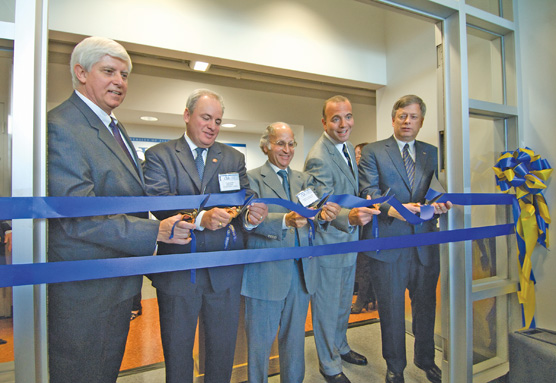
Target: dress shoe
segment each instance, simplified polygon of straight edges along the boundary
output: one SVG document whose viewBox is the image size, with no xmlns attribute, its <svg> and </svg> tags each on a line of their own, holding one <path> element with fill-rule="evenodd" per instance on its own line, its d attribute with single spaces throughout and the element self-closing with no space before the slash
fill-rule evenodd
<svg viewBox="0 0 556 383">
<path fill-rule="evenodd" d="M 404 383 L 404 378 L 403 373 L 395 373 L 388 369 L 386 375 L 385 382 L 388 383 Z"/>
<path fill-rule="evenodd" d="M 351 314 L 357 314 L 361 313 L 364 307 L 364 305 L 360 304 L 359 305 L 357 300 L 351 307 Z"/>
<path fill-rule="evenodd" d="M 351 383 L 349 379 L 347 378 L 343 372 L 338 373 L 340 374 L 332 375 L 326 375 L 323 371 L 323 370 L 319 368 L 319 371 L 321 374 L 325 379 L 327 383 Z"/>
<path fill-rule="evenodd" d="M 340 355 L 342 360 L 346 361 L 345 362 L 357 365 L 367 365 L 368 361 L 367 361 L 366 357 L 352 350 L 351 349 L 348 353 Z"/>
<path fill-rule="evenodd" d="M 425 372 L 428 380 L 433 383 L 441 383 L 441 371 L 439 367 L 435 364 L 434 363 L 430 366 L 425 367 L 415 362 L 416 367 L 417 367 Z"/>
</svg>

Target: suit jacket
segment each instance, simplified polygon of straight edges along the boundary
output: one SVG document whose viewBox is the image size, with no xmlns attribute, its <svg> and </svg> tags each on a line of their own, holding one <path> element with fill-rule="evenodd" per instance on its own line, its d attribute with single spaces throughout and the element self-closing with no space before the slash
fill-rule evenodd
<svg viewBox="0 0 556 383">
<path fill-rule="evenodd" d="M 141 169 L 135 169 L 107 128 L 96 115 L 74 92 L 69 99 L 48 113 L 48 186 L 49 196 L 144 196 L 145 192 Z M 54 219 L 49 219 L 48 258 L 49 262 L 152 255 L 155 249 L 159 223 L 155 221 L 124 214 L 106 216 Z M 127 277 L 58 284 L 50 286 L 49 294 L 61 294 L 60 298 L 82 299 L 88 305 L 96 304 L 101 307 L 117 303 L 140 292 L 142 276 Z M 125 130 L 120 126 L 124 139 L 133 147 Z M 139 163 L 135 151 L 133 150 L 134 159 Z"/>
<path fill-rule="evenodd" d="M 338 152 L 332 141 L 323 133 L 319 139 L 310 150 L 305 163 L 305 172 L 314 177 L 317 194 L 321 196 L 327 193 L 339 195 L 344 194 L 358 195 L 357 166 L 355 162 L 355 154 L 353 144 L 346 142 L 355 174 L 351 172 L 342 154 Z M 349 209 L 342 209 L 337 218 L 330 223 L 326 232 L 316 232 L 317 244 L 326 244 L 358 240 L 358 228 L 349 226 L 348 219 Z M 321 266 L 330 267 L 343 267 L 355 264 L 357 253 L 349 253 L 317 257 Z"/>
<path fill-rule="evenodd" d="M 283 300 L 287 295 L 291 285 L 292 275 L 292 264 L 294 260 L 275 261 L 249 264 L 245 266 L 242 285 L 242 295 L 257 299 L 272 300 Z M 290 210 L 276 205 L 268 205 L 269 213 L 264 222 L 250 232 L 247 241 L 247 247 L 251 249 L 264 248 L 270 248 L 291 247 L 295 246 L 295 229 L 290 227 L 286 231 L 282 227 L 283 217 Z M 288 198 L 279 177 L 267 161 L 263 166 L 252 170 L 247 173 L 251 188 L 262 198 L 279 198 L 287 200 Z M 298 202 L 296 194 L 310 186 L 310 177 L 303 173 L 288 168 L 288 177 L 290 184 L 290 194 L 294 203 Z M 316 266 L 316 258 L 302 258 L 305 284 L 310 295 L 317 289 L 318 275 L 315 270 Z M 298 230 L 300 246 L 308 246 L 308 224 Z"/>
<path fill-rule="evenodd" d="M 147 150 L 145 154 L 144 170 L 147 193 L 151 195 L 195 195 L 213 193 L 221 193 L 219 183 L 218 174 L 239 173 L 240 187 L 247 190 L 248 197 L 253 193 L 249 188 L 249 183 L 246 172 L 244 155 L 227 145 L 216 142 L 209 148 L 202 181 L 199 176 L 190 147 L 183 136 L 177 139 L 156 145 Z M 190 270 L 155 274 L 151 278 L 154 286 L 167 294 L 187 296 L 194 287 L 190 280 Z M 244 265 L 208 268 L 212 288 L 216 291 L 220 291 L 240 283 Z M 227 229 L 223 228 L 215 231 L 208 230 L 200 231 L 195 231 L 197 252 L 223 251 Z M 234 243 L 230 238 L 229 249 L 244 249 L 244 241 L 243 224 L 240 216 L 230 222 L 234 227 L 238 237 Z M 192 245 L 179 245 L 159 243 L 158 255 L 168 254 L 189 253 Z M 160 219 L 178 212 L 153 212 Z"/>
<path fill-rule="evenodd" d="M 359 165 L 360 195 L 364 199 L 368 194 L 373 198 L 377 198 L 390 187 L 391 189 L 389 195 L 394 195 L 397 200 L 402 203 L 417 202 L 424 203 L 426 194 L 432 182 L 436 181 L 438 164 L 437 150 L 435 146 L 419 141 L 415 141 L 415 176 L 413 190 L 409 185 L 409 181 L 402 157 L 396 140 L 392 135 L 390 138 L 367 145 L 363 148 Z M 437 231 L 437 218 L 432 219 L 422 224 L 415 226 L 403 221 L 388 216 L 389 204 L 385 203 L 380 206 L 381 213 L 378 217 L 379 229 L 379 236 L 383 237 L 407 235 L 418 233 Z M 406 253 L 407 249 L 396 249 L 365 252 L 368 256 L 384 262 L 395 262 L 401 254 Z M 439 249 L 437 245 L 417 247 L 419 258 L 424 265 L 428 265 Z M 367 224 L 363 229 L 362 239 L 373 238 L 371 224 Z"/>
</svg>

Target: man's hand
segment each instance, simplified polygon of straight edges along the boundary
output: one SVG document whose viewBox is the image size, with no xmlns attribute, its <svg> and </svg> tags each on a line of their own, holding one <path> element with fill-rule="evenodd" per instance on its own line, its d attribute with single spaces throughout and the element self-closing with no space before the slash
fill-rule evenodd
<svg viewBox="0 0 556 383">
<path fill-rule="evenodd" d="M 293 211 L 291 211 L 285 215 L 285 222 L 288 227 L 300 228 L 306 225 L 307 224 L 307 220 L 306 218 L 301 216 L 297 213 Z"/>
<path fill-rule="evenodd" d="M 327 202 L 323 207 L 320 213 L 320 219 L 322 219 L 329 222 L 333 220 L 337 217 L 341 210 L 341 206 L 335 203 L 331 202 Z"/>
<path fill-rule="evenodd" d="M 408 204 L 403 204 L 404 207 L 414 214 L 420 213 L 420 204 L 416 203 L 406 203 Z M 404 221 L 407 221 L 403 217 L 394 207 L 390 207 L 389 211 L 388 212 L 388 216 Z"/>
<path fill-rule="evenodd" d="M 209 230 L 215 231 L 222 228 L 227 226 L 233 218 L 225 209 L 215 207 L 207 211 L 205 211 L 201 219 L 201 226 Z"/>
<path fill-rule="evenodd" d="M 380 214 L 380 210 L 374 208 L 364 207 L 359 208 L 355 208 L 351 209 L 348 216 L 349 224 L 352 226 L 364 226 L 372 220 L 372 216 Z"/>
<path fill-rule="evenodd" d="M 247 207 L 248 209 L 247 219 L 250 224 L 255 226 L 258 225 L 264 221 L 268 214 L 268 209 L 267 205 L 263 203 L 258 202 L 252 204 Z"/>
<path fill-rule="evenodd" d="M 452 203 L 449 201 L 448 201 L 444 203 L 433 203 L 432 206 L 434 206 L 435 210 L 435 214 L 444 214 L 448 212 L 452 207 Z"/>
<path fill-rule="evenodd" d="M 173 244 L 178 244 L 183 245 L 187 244 L 191 241 L 190 234 L 191 230 L 195 229 L 195 224 L 182 221 L 183 215 L 179 214 L 160 221 L 158 234 L 157 241 Z M 180 221 L 174 227 L 174 234 L 172 239 L 169 238 L 171 234 L 173 225 L 176 221 Z"/>
<path fill-rule="evenodd" d="M 11 252 L 12 250 L 12 231 L 5 233 L 5 237 L 4 241 L 5 245 L 5 248 L 7 252 Z"/>
</svg>

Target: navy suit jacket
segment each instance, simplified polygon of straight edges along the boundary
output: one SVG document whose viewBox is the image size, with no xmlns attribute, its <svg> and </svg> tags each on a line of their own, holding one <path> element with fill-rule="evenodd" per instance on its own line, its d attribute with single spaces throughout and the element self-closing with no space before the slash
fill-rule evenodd
<svg viewBox="0 0 556 383">
<path fill-rule="evenodd" d="M 413 189 L 409 185 L 409 180 L 397 142 L 392 135 L 391 138 L 366 145 L 362 151 L 359 166 L 360 197 L 365 199 L 368 194 L 373 198 L 378 198 L 390 187 L 389 195 L 394 195 L 397 200 L 402 203 L 417 202 L 424 203 L 426 194 L 431 184 L 437 180 L 438 156 L 436 147 L 420 141 L 415 141 L 415 177 Z M 422 224 L 414 226 L 404 221 L 388 216 L 389 204 L 385 203 L 380 206 L 381 213 L 378 217 L 379 229 L 379 236 L 384 237 L 408 235 L 418 233 L 437 231 L 437 219 L 434 218 Z M 396 249 L 366 252 L 365 254 L 380 261 L 389 262 L 395 262 L 407 249 Z M 417 247 L 418 255 L 422 264 L 428 265 L 433 257 L 437 257 L 439 249 L 438 245 Z M 362 239 L 373 239 L 371 223 L 364 225 Z"/>
<path fill-rule="evenodd" d="M 218 174 L 239 173 L 240 189 L 246 189 L 246 195 L 250 196 L 253 192 L 249 187 L 249 183 L 246 172 L 244 155 L 227 145 L 216 142 L 209 148 L 202 181 L 199 176 L 190 147 L 183 136 L 176 139 L 156 145 L 147 150 L 145 154 L 145 161 L 143 165 L 147 193 L 154 196 L 175 195 L 195 195 L 213 193 L 221 193 Z M 173 272 L 153 274 L 151 278 L 154 286 L 167 294 L 187 296 L 195 286 L 191 283 L 190 270 Z M 208 268 L 212 288 L 216 291 L 220 291 L 241 283 L 243 264 L 233 266 Z M 207 252 L 224 250 L 226 227 L 215 231 L 207 230 L 201 231 L 195 230 L 197 252 Z M 229 249 L 244 249 L 244 238 L 242 217 L 236 217 L 231 223 L 234 227 L 238 237 L 234 243 L 230 238 Z M 190 252 L 191 244 L 181 245 L 160 243 L 158 249 L 158 255 L 185 253 Z M 176 214 L 178 211 L 170 212 L 152 212 L 160 219 Z"/>
</svg>

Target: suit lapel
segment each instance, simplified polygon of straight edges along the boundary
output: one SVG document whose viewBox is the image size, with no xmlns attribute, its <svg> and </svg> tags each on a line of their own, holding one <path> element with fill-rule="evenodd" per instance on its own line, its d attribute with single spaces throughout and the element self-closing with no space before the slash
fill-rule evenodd
<svg viewBox="0 0 556 383">
<path fill-rule="evenodd" d="M 268 161 L 267 161 L 261 170 L 261 174 L 264 184 L 269 188 L 274 191 L 277 196 L 285 200 L 288 199 L 284 188 L 279 178 L 280 176 L 274 172 Z"/>
<path fill-rule="evenodd" d="M 118 159 L 140 184 L 144 185 L 140 165 L 137 170 L 131 163 L 111 133 L 98 117 L 74 92 L 70 98 L 73 104 L 81 111 L 88 122 L 91 128 L 97 130 L 97 136 Z M 122 127 L 121 132 L 134 152 L 134 148 L 129 139 L 125 131 Z M 136 152 L 131 155 L 137 160 Z M 140 164 L 138 160 L 136 164 Z"/>
<path fill-rule="evenodd" d="M 289 175 L 291 188 L 292 190 L 301 191 L 304 185 L 303 184 L 303 180 L 301 174 L 302 173 L 297 172 L 295 173 L 289 169 Z M 292 202 L 297 203 L 298 203 L 298 199 L 296 195 L 298 193 L 295 193 L 291 192 L 292 198 Z"/>
<path fill-rule="evenodd" d="M 385 142 L 385 149 L 389 156 L 393 164 L 400 176 L 403 180 L 408 190 L 412 191 L 411 190 L 410 184 L 400 151 L 396 140 L 392 136 Z"/>
<path fill-rule="evenodd" d="M 343 156 L 339 152 L 336 148 L 333 142 L 329 139 L 323 134 L 322 138 L 324 146 L 327 150 L 331 159 L 341 170 L 346 176 L 354 188 L 354 190 L 358 190 L 358 186 L 356 180 Z M 347 143 L 348 151 L 354 160 L 355 156 L 353 148 L 350 149 L 351 144 Z M 353 170 L 357 169 L 355 166 Z"/>
<path fill-rule="evenodd" d="M 176 155 L 178 159 L 182 165 L 184 169 L 188 174 L 197 188 L 200 193 L 202 189 L 201 186 L 201 181 L 197 169 L 195 165 L 193 156 L 190 148 L 187 142 L 183 136 L 176 142 Z"/>
<path fill-rule="evenodd" d="M 416 158 L 415 167 L 415 187 L 419 186 L 417 185 L 423 178 L 427 164 L 430 158 L 430 156 L 423 148 L 420 142 L 416 141 L 415 144 L 415 154 Z"/>
<path fill-rule="evenodd" d="M 205 189 L 208 183 L 215 175 L 223 160 L 223 154 L 220 145 L 222 144 L 215 142 L 208 150 L 207 156 L 202 183 L 203 190 Z"/>
</svg>

